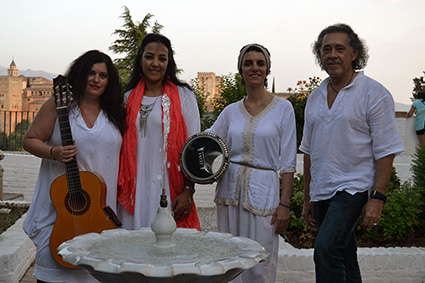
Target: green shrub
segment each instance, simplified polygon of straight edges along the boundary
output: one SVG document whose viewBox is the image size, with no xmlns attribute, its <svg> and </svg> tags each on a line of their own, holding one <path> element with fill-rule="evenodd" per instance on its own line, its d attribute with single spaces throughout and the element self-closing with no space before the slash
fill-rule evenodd
<svg viewBox="0 0 425 283">
<path fill-rule="evenodd" d="M 294 177 L 293 191 L 291 198 L 291 216 L 290 229 L 301 229 L 305 230 L 308 226 L 302 217 L 302 212 L 304 197 L 304 179 L 302 174 L 298 173 Z"/>
<path fill-rule="evenodd" d="M 295 247 L 300 248 L 310 248 L 314 246 L 315 236 L 316 238 L 317 233 L 316 229 L 310 228 L 302 216 L 302 212 L 304 199 L 304 178 L 303 174 L 297 173 L 294 177 L 293 189 L 292 193 L 291 202 L 291 210 L 290 214 L 291 218 L 289 226 L 287 230 L 283 235 L 286 241 L 290 243 Z"/>
<path fill-rule="evenodd" d="M 382 208 L 382 214 L 379 226 L 364 230 L 361 226 L 362 219 L 360 219 L 357 225 L 357 240 L 360 242 L 367 242 L 373 245 L 385 246 L 390 245 L 394 245 L 403 240 L 412 237 L 420 224 L 420 220 L 419 216 L 421 212 L 420 192 L 416 186 L 412 187 L 410 183 L 406 182 L 402 185 L 393 166 L 392 172 L 386 193 L 387 197 L 387 201 Z"/>
<path fill-rule="evenodd" d="M 421 223 L 421 216 L 424 212 L 423 193 L 424 189 L 406 182 L 402 185 L 394 167 L 387 190 L 387 201 L 383 208 L 381 220 L 377 227 L 366 229 L 361 228 L 361 218 L 356 228 L 357 240 L 360 245 L 379 246 L 389 246 L 399 244 L 402 240 L 410 238 L 418 231 L 423 228 L 419 225 L 424 225 L 423 220 Z M 316 229 L 309 228 L 302 216 L 302 210 L 304 198 L 304 179 L 302 174 L 298 173 L 294 178 L 293 191 L 291 201 L 291 221 L 287 230 L 284 234 L 285 239 L 297 248 L 309 248 L 314 247 L 314 241 L 317 234 Z"/>
<path fill-rule="evenodd" d="M 421 216 L 420 214 L 421 219 L 425 219 L 425 147 L 418 147 L 414 155 L 414 159 L 412 161 L 412 167 L 411 169 L 413 177 L 414 186 L 417 187 L 418 191 L 420 192 L 420 196 L 419 199 L 422 203 L 421 209 L 422 211 Z"/>
<path fill-rule="evenodd" d="M 406 181 L 402 186 L 387 191 L 387 202 L 383 207 L 381 220 L 378 226 L 365 230 L 360 227 L 361 219 L 357 226 L 357 237 L 358 241 L 371 242 L 376 245 L 385 246 L 394 245 L 401 241 L 412 237 L 420 224 L 420 220 L 419 216 L 421 211 L 420 193 L 416 186 L 412 186 Z"/>
<path fill-rule="evenodd" d="M 414 159 L 412 161 L 412 166 L 413 180 L 415 185 L 423 189 L 425 189 L 425 147 L 418 147 L 414 155 Z"/>
</svg>

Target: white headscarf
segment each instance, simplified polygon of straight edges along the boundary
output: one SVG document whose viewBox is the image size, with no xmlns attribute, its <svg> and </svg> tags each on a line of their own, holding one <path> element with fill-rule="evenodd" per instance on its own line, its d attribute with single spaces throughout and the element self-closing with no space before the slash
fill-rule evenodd
<svg viewBox="0 0 425 283">
<path fill-rule="evenodd" d="M 246 53 L 247 53 L 248 49 L 251 49 L 251 50 L 248 51 L 252 51 L 252 49 L 251 48 L 259 49 L 264 56 L 266 60 L 266 75 L 269 75 L 270 73 L 271 65 L 270 54 L 268 50 L 263 46 L 259 44 L 255 43 L 251 44 L 249 44 L 243 47 L 240 51 L 240 53 L 238 59 L 238 70 L 241 75 L 242 75 L 242 70 L 243 58 Z"/>
</svg>

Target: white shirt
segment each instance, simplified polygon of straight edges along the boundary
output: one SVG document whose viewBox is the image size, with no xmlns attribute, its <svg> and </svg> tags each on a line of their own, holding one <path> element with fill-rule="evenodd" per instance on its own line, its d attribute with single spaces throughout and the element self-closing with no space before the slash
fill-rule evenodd
<svg viewBox="0 0 425 283">
<path fill-rule="evenodd" d="M 331 198 L 338 191 L 345 191 L 352 194 L 370 189 L 374 184 L 376 161 L 388 155 L 401 153 L 404 149 L 395 122 L 394 102 L 392 96 L 381 84 L 359 72 L 354 81 L 340 91 L 330 110 L 327 103 L 327 86 L 330 78 L 325 79 L 318 88 L 311 93 L 307 101 L 305 112 L 305 120 L 303 136 L 300 150 L 310 155 L 311 163 L 311 176 L 310 191 L 311 201 L 315 202 Z"/>
</svg>

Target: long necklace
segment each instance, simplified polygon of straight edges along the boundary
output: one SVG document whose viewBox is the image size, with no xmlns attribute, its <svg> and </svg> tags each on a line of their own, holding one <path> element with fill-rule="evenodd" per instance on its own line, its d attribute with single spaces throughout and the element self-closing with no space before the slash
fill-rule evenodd
<svg viewBox="0 0 425 283">
<path fill-rule="evenodd" d="M 145 137 L 147 129 L 146 131 L 147 126 L 148 118 L 152 111 L 157 101 L 160 96 L 157 96 L 157 97 L 154 102 L 154 103 L 143 105 L 142 103 L 139 111 L 140 113 L 140 129 L 142 137 Z"/>
<path fill-rule="evenodd" d="M 346 88 L 345 87 L 350 84 L 352 80 L 355 73 L 355 72 L 354 70 L 350 78 L 350 79 L 344 87 L 340 89 Z M 333 86 L 331 79 L 329 80 L 329 84 L 332 90 L 337 94 L 340 92 L 338 90 L 337 92 Z"/>
</svg>

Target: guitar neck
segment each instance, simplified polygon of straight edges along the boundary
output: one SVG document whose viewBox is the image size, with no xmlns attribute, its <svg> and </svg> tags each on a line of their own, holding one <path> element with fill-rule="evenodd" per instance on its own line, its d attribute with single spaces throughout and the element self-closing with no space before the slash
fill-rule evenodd
<svg viewBox="0 0 425 283">
<path fill-rule="evenodd" d="M 74 145 L 74 143 L 71 131 L 69 119 L 67 106 L 63 106 L 57 108 L 58 117 L 62 143 L 63 146 Z M 67 179 L 69 191 L 71 193 L 77 193 L 81 192 L 81 182 L 78 167 L 76 156 L 70 161 L 66 163 L 65 162 L 66 168 Z"/>
</svg>

